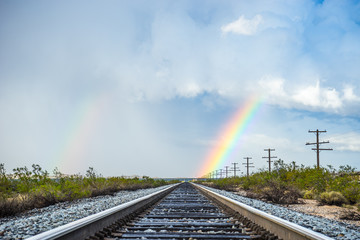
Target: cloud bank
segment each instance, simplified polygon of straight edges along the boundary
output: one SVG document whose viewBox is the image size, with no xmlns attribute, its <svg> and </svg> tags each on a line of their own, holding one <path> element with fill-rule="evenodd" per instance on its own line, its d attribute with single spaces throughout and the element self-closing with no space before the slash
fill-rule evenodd
<svg viewBox="0 0 360 240">
<path fill-rule="evenodd" d="M 65 90 L 75 81 L 79 88 L 85 85 L 106 87 L 118 92 L 131 101 L 147 101 L 173 99 L 177 97 L 193 98 L 206 93 L 237 101 L 242 98 L 259 91 L 268 96 L 272 104 L 294 108 L 354 115 L 359 115 L 354 109 L 359 106 L 360 47 L 359 43 L 360 35 L 359 17 L 356 10 L 360 10 L 359 4 L 352 1 L 324 1 L 321 5 L 311 1 L 295 1 L 270 5 L 264 1 L 245 2 L 227 2 L 220 7 L 214 2 L 204 4 L 201 11 L 196 9 L 190 2 L 176 3 L 134 4 L 127 2 L 106 4 L 99 6 L 94 2 L 85 5 L 83 13 L 78 10 L 83 4 L 66 2 L 44 3 L 48 10 L 40 16 L 30 17 L 32 13 L 38 11 L 42 5 L 35 5 L 30 9 L 19 5 L 22 15 L 5 15 L 1 25 L 1 49 L 2 81 L 20 81 L 30 75 L 34 77 L 35 86 L 43 86 L 51 78 L 52 84 Z M 21 72 L 14 73 L 17 68 L 23 68 Z M 96 13 L 99 17 L 95 20 L 92 15 Z M 32 45 L 31 49 L 20 47 Z M 17 22 L 25 24 L 9 24 Z M 80 75 L 84 80 L 79 81 Z"/>
<path fill-rule="evenodd" d="M 58 156 L 76 126 L 81 126 L 81 117 L 90 112 L 98 113 L 97 123 L 87 133 L 83 161 L 87 160 L 89 164 L 101 162 L 103 158 L 127 167 L 126 172 L 135 172 L 138 168 L 137 159 L 155 176 L 157 171 L 151 168 L 152 162 L 171 168 L 174 163 L 186 173 L 186 166 L 182 162 L 199 164 L 211 144 L 195 144 L 196 140 L 203 143 L 212 142 L 218 128 L 225 122 L 231 111 L 252 95 L 262 95 L 267 100 L 265 104 L 270 110 L 281 109 L 281 118 L 275 114 L 266 116 L 262 127 L 254 138 L 260 141 L 252 150 L 262 149 L 269 142 L 273 142 L 286 149 L 293 135 L 292 124 L 312 129 L 325 122 L 333 132 L 358 132 L 358 119 L 360 115 L 360 14 L 360 4 L 355 1 L 282 1 L 270 2 L 266 0 L 214 1 L 105 1 L 64 1 L 0 1 L 0 157 L 17 167 L 26 159 L 33 162 L 40 158 L 45 164 Z M 341 138 L 355 140 L 357 135 L 345 136 L 332 139 L 344 151 L 358 152 L 358 147 L 345 145 Z M 276 124 L 287 120 L 286 129 L 276 129 L 283 135 L 272 138 L 277 132 L 270 133 Z M 103 95 L 107 100 L 105 105 L 96 112 L 92 107 Z M 338 125 L 327 122 L 327 116 L 348 119 Z M 311 121 L 296 112 L 316 115 Z M 292 122 L 288 115 L 294 114 L 300 120 Z M 305 139 L 300 141 L 299 146 L 303 147 Z"/>
</svg>

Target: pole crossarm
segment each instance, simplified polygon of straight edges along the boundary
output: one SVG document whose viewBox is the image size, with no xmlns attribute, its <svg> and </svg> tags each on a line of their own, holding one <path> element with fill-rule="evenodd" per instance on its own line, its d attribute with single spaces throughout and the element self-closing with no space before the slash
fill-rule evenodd
<svg viewBox="0 0 360 240">
<path fill-rule="evenodd" d="M 223 176 L 223 172 L 224 173 L 223 169 L 219 169 L 220 178 L 224 177 Z"/>
<path fill-rule="evenodd" d="M 234 172 L 234 177 L 236 177 L 236 171 L 240 171 L 241 170 L 237 167 L 235 166 L 237 165 L 239 164 L 237 163 L 232 163 L 234 166 L 234 167 L 229 170 L 233 170 Z"/>
<path fill-rule="evenodd" d="M 226 178 L 228 178 L 228 174 L 229 166 L 225 166 L 225 170 Z"/>
<path fill-rule="evenodd" d="M 329 141 L 321 141 L 323 142 L 315 143 L 306 143 L 306 145 L 311 145 L 322 144 L 329 143 Z"/>
<path fill-rule="evenodd" d="M 271 162 L 274 162 L 270 159 L 275 158 L 277 158 L 277 156 L 271 156 L 271 151 L 275 151 L 275 149 L 267 148 L 269 149 L 265 149 L 263 150 L 268 152 L 268 156 L 264 157 L 261 158 L 264 158 L 269 159 L 267 161 L 269 165 L 269 172 L 271 172 Z"/>
<path fill-rule="evenodd" d="M 318 148 L 320 149 L 314 148 L 310 149 L 313 150 L 321 150 L 319 151 L 324 150 L 334 150 L 331 148 L 326 148 L 328 149 L 322 148 Z"/>
<path fill-rule="evenodd" d="M 317 129 L 318 130 L 310 130 L 307 132 L 311 133 L 315 133 L 316 135 L 316 142 L 312 143 L 307 142 L 305 145 L 316 145 L 316 148 L 314 148 L 310 149 L 316 151 L 317 155 L 317 169 L 319 169 L 320 165 L 320 159 L 319 155 L 320 151 L 327 150 L 334 150 L 331 148 L 320 148 L 321 143 L 322 144 L 326 144 L 330 142 L 328 141 L 320 141 L 319 138 L 319 134 L 322 133 L 326 133 L 327 131 L 325 130 L 321 131 Z"/>
<path fill-rule="evenodd" d="M 247 160 L 246 163 L 241 163 L 244 165 L 246 165 L 247 171 L 247 177 L 249 177 L 249 168 L 253 167 L 255 167 L 250 165 L 254 163 L 249 163 L 249 159 L 253 159 L 250 157 L 245 157 L 243 158 Z"/>
</svg>

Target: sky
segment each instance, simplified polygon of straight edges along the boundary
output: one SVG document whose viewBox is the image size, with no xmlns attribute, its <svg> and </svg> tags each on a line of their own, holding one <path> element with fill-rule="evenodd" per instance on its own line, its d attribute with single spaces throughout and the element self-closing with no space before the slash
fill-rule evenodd
<svg viewBox="0 0 360 240">
<path fill-rule="evenodd" d="M 38 164 L 50 172 L 56 167 L 66 174 L 84 173 L 89 167 L 106 176 L 197 177 L 212 150 L 222 141 L 221 134 L 231 118 L 251 97 L 261 98 L 261 104 L 235 143 L 234 147 L 223 163 L 222 168 L 236 161 L 245 173 L 244 157 L 251 157 L 255 167 L 252 171 L 267 167 L 265 148 L 274 148 L 272 154 L 286 163 L 295 161 L 297 165 L 315 166 L 316 154 L 305 142 L 314 142 L 316 135 L 307 131 L 319 129 L 328 131 L 320 135 L 320 140 L 331 142 L 321 146 L 335 150 L 320 152 L 320 165 L 325 166 L 350 165 L 360 171 L 360 14 L 360 1 L 269 0 L 203 1 L 198 0 L 162 1 L 94 1 L 46 0 L 22 1 L 1 0 L 0 5 L 0 163 L 4 163 L 9 174 L 13 168 Z"/>
</svg>

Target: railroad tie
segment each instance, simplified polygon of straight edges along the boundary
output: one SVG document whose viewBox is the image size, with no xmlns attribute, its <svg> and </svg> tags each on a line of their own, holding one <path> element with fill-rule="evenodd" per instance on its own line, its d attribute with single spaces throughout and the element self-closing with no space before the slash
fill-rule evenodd
<svg viewBox="0 0 360 240">
<path fill-rule="evenodd" d="M 182 184 L 167 196 L 148 212 L 145 212 L 142 217 L 135 220 L 118 230 L 108 235 L 109 239 L 187 239 L 264 239 L 263 237 L 245 226 L 235 218 L 223 211 L 211 201 L 202 194 L 190 184 Z"/>
</svg>

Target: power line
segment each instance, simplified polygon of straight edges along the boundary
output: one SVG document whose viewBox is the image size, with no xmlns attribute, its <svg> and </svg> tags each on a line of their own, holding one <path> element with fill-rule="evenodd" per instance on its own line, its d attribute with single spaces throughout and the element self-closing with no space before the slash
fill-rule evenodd
<svg viewBox="0 0 360 240">
<path fill-rule="evenodd" d="M 316 133 L 316 142 L 314 143 L 306 143 L 306 145 L 316 145 L 316 148 L 312 148 L 312 150 L 315 150 L 317 154 L 317 169 L 319 169 L 320 165 L 320 158 L 319 160 L 320 155 L 320 151 L 323 150 L 334 150 L 331 148 L 320 148 L 320 145 L 323 144 L 329 143 L 329 141 L 324 141 L 320 142 L 319 139 L 319 135 L 320 133 L 324 133 L 328 132 L 326 130 L 322 131 L 319 131 L 318 129 L 314 131 L 309 130 L 308 132 L 311 133 Z"/>
</svg>

